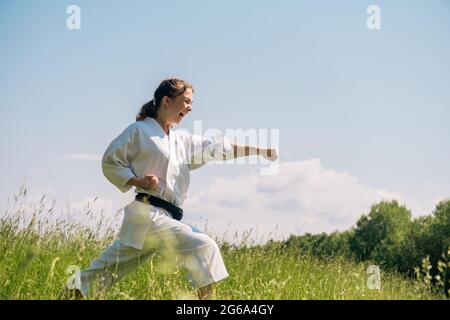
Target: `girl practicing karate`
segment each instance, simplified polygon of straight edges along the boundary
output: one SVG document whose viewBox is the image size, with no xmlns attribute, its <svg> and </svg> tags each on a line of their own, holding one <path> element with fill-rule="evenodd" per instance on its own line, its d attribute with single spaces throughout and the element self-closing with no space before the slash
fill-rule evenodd
<svg viewBox="0 0 450 320">
<path fill-rule="evenodd" d="M 278 158 L 276 150 L 232 143 L 225 137 L 206 138 L 180 129 L 174 131 L 173 126 L 180 123 L 192 110 L 194 88 L 189 82 L 176 78 L 170 78 L 162 81 L 154 93 L 152 100 L 142 106 L 135 122 L 131 124 L 109 145 L 102 158 L 102 169 L 106 178 L 122 192 L 126 192 L 135 186 L 136 198 L 124 208 L 124 218 L 117 237 L 88 268 L 80 272 L 76 288 L 66 290 L 64 296 L 78 298 L 91 296 L 94 291 L 105 291 L 125 276 L 137 268 L 139 264 L 156 254 L 169 259 L 186 270 L 188 280 L 197 291 L 198 299 L 212 299 L 214 292 L 213 285 L 228 276 L 219 248 L 214 240 L 194 227 L 181 221 L 183 214 L 181 207 L 187 195 L 190 181 L 190 170 L 196 169 L 211 161 L 232 159 L 243 156 L 260 155 L 272 161 Z"/>
</svg>

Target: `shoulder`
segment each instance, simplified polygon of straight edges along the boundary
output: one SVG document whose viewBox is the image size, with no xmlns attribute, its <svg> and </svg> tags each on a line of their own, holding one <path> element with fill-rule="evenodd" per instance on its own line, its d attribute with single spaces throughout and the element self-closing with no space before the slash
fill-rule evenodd
<svg viewBox="0 0 450 320">
<path fill-rule="evenodd" d="M 119 136 L 120 137 L 125 137 L 134 136 L 139 130 L 140 125 L 136 122 L 129 124 L 122 132 Z"/>
<path fill-rule="evenodd" d="M 151 134 L 155 132 L 155 127 L 154 122 L 147 118 L 145 120 L 137 121 L 136 121 L 132 123 L 127 127 L 126 127 L 124 131 L 134 134 L 142 132 L 144 132 L 147 134 Z"/>
<path fill-rule="evenodd" d="M 124 131 L 134 131 L 138 130 L 141 126 L 140 122 L 143 122 L 141 121 L 136 121 L 132 123 L 127 126 Z"/>
<path fill-rule="evenodd" d="M 113 143 L 120 143 L 131 142 L 135 140 L 139 136 L 141 131 L 142 131 L 142 126 L 141 121 L 137 121 L 130 124 L 126 127 L 122 131 L 113 141 Z"/>
</svg>

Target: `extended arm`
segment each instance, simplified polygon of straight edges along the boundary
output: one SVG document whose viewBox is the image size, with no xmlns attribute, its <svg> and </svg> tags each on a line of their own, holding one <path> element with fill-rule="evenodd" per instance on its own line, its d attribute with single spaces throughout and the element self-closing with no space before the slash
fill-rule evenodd
<svg viewBox="0 0 450 320">
<path fill-rule="evenodd" d="M 260 155 L 269 160 L 274 161 L 278 158 L 277 152 L 276 149 L 270 148 L 263 148 L 254 146 L 246 145 L 240 145 L 231 143 L 234 152 L 233 153 L 233 158 L 256 155 Z"/>
</svg>

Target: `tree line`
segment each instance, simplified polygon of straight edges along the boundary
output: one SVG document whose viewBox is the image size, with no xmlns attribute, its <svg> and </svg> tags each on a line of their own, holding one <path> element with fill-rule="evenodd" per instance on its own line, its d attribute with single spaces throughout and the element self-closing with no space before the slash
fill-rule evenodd
<svg viewBox="0 0 450 320">
<path fill-rule="evenodd" d="M 361 216 L 354 227 L 342 232 L 324 233 L 318 234 L 292 235 L 282 244 L 286 246 L 294 246 L 302 252 L 307 252 L 319 257 L 328 258 L 334 256 L 341 256 L 361 262 L 366 261 L 377 264 L 383 268 L 396 271 L 410 276 L 421 277 L 435 287 L 442 287 L 448 297 L 450 286 L 450 199 L 438 203 L 431 215 L 422 216 L 413 219 L 410 210 L 395 200 L 378 202 L 372 205 L 368 214 Z"/>
</svg>

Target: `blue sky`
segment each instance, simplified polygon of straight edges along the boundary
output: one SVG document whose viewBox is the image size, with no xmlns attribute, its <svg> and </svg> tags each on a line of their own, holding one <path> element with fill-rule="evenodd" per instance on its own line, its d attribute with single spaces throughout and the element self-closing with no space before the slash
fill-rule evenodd
<svg viewBox="0 0 450 320">
<path fill-rule="evenodd" d="M 2 200 L 14 194 L 25 180 L 32 193 L 45 193 L 61 202 L 78 202 L 93 196 L 111 200 L 122 196 L 102 175 L 99 162 L 95 157 L 101 155 L 111 140 L 132 122 L 139 107 L 151 97 L 160 80 L 173 74 L 187 79 L 196 86 L 194 110 L 181 126 L 192 131 L 194 120 L 202 120 L 204 128 L 275 128 L 280 130 L 280 163 L 300 163 L 317 158 L 324 169 L 354 177 L 362 187 L 403 195 L 406 203 L 420 211 L 428 211 L 434 200 L 450 195 L 450 43 L 450 4 L 446 1 L 175 1 L 169 6 L 166 1 L 39 1 L 1 0 L 0 5 L 0 90 L 1 126 L 0 145 L 2 149 L 0 195 Z M 249 173 L 257 172 L 255 166 L 209 166 L 193 173 L 191 193 L 195 198 L 214 184 L 216 179 L 239 179 Z M 66 28 L 66 9 L 71 3 L 81 7 L 81 30 L 71 31 Z M 373 3 L 381 8 L 381 30 L 368 30 L 366 8 Z M 67 157 L 74 154 L 90 154 L 94 160 L 72 159 Z"/>
</svg>

